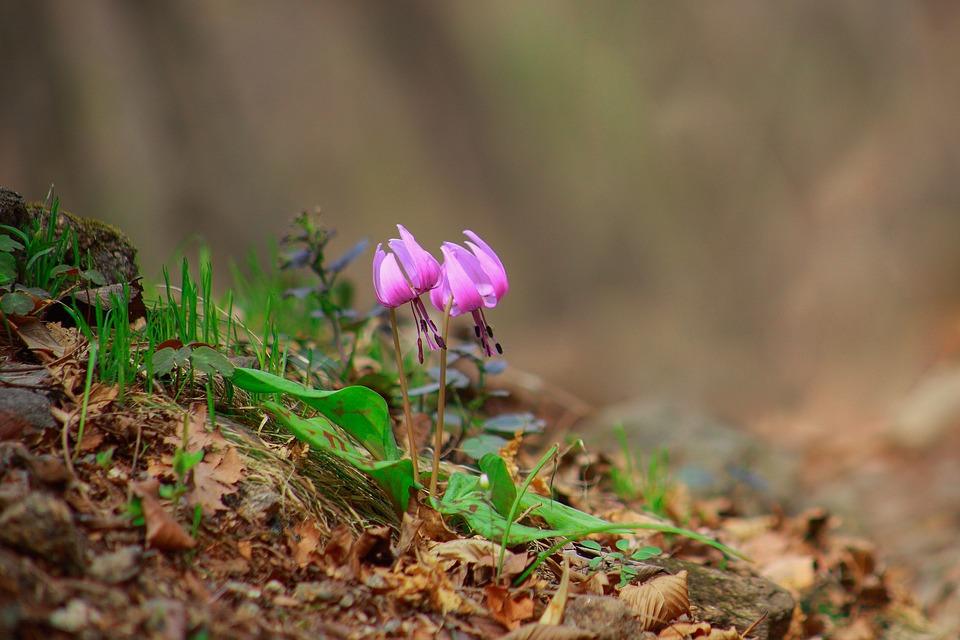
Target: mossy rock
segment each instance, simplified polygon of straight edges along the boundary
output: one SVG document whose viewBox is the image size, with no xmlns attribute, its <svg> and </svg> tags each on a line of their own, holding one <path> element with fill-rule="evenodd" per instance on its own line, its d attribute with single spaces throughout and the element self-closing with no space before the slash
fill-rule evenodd
<svg viewBox="0 0 960 640">
<path fill-rule="evenodd" d="M 79 250 L 83 256 L 90 255 L 94 268 L 101 272 L 109 283 L 129 282 L 138 277 L 139 271 L 136 262 L 136 249 L 124 233 L 114 227 L 96 219 L 81 217 L 61 209 L 58 219 L 58 230 L 71 229 L 77 236 Z M 40 222 L 45 225 L 49 218 L 49 209 L 42 203 L 25 203 L 22 197 L 13 191 L 0 186 L 0 223 L 24 229 L 34 220 L 39 218 Z"/>
</svg>

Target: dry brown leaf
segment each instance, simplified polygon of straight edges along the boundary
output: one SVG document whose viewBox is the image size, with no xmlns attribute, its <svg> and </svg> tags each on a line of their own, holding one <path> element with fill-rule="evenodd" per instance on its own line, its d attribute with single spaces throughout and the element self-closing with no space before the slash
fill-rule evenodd
<svg viewBox="0 0 960 640">
<path fill-rule="evenodd" d="M 349 564 L 355 576 L 360 577 L 364 566 L 369 564 L 381 566 L 389 566 L 393 560 L 393 554 L 391 548 L 391 535 L 390 528 L 386 526 L 368 527 L 359 537 L 352 546 L 349 555 Z"/>
<path fill-rule="evenodd" d="M 540 625 L 558 625 L 562 623 L 566 605 L 568 594 L 570 575 L 570 568 L 568 560 L 564 558 L 563 571 L 559 586 L 556 592 L 545 609 L 539 620 Z"/>
<path fill-rule="evenodd" d="M 181 550 L 193 548 L 196 542 L 162 506 L 156 496 L 159 483 L 155 480 L 149 480 L 144 482 L 132 485 L 133 492 L 139 496 L 146 526 L 146 541 L 149 546 L 162 550 Z"/>
<path fill-rule="evenodd" d="M 637 586 L 627 586 L 622 589 L 619 596 L 629 607 L 634 615 L 638 616 L 642 630 L 658 630 L 681 615 L 689 613 L 690 607 L 687 586 L 687 571 L 682 571 L 677 574 L 657 577 Z"/>
<path fill-rule="evenodd" d="M 222 501 L 222 497 L 236 493 L 239 488 L 237 484 L 243 477 L 245 470 L 242 460 L 236 448 L 216 429 L 209 428 L 207 424 L 207 410 L 205 404 L 197 403 L 189 408 L 187 428 L 187 450 L 191 452 L 202 449 L 205 453 L 203 459 L 192 469 L 192 487 L 185 498 L 192 505 L 200 505 L 205 513 L 212 514 L 229 509 Z M 173 457 L 168 455 L 148 463 L 148 473 L 153 476 L 172 476 Z M 165 437 L 164 442 L 176 448 L 182 447 L 182 430 L 178 429 L 176 433 Z"/>
<path fill-rule="evenodd" d="M 428 551 L 447 569 L 451 568 L 457 561 L 464 564 L 491 568 L 497 565 L 501 548 L 499 544 L 480 538 L 469 538 L 452 540 L 435 544 Z M 510 576 L 518 574 L 526 568 L 528 561 L 527 553 L 517 553 L 506 550 L 504 556 L 504 561 L 501 575 Z"/>
<path fill-rule="evenodd" d="M 427 602 L 435 609 L 444 614 L 455 612 L 462 614 L 483 614 L 482 609 L 468 599 L 459 594 L 444 571 L 432 562 L 428 555 L 397 572 L 377 567 L 375 571 L 382 575 L 390 587 L 392 596 L 415 606 L 421 606 Z"/>
<path fill-rule="evenodd" d="M 251 541 L 247 540 L 241 540 L 237 542 L 238 551 L 239 555 L 246 560 L 249 561 L 252 559 L 252 545 Z"/>
<path fill-rule="evenodd" d="M 449 528 L 444 521 L 441 515 L 435 510 L 425 505 L 421 505 L 418 512 L 418 517 L 423 521 L 420 529 L 420 533 L 425 539 L 442 542 L 457 539 L 459 538 L 458 534 Z"/>
<path fill-rule="evenodd" d="M 662 630 L 658 636 L 660 640 L 742 640 L 740 633 L 733 627 L 726 629 L 718 629 L 712 628 L 710 624 L 706 622 L 689 623 L 685 622 L 681 622 L 672 624 Z"/>
<path fill-rule="evenodd" d="M 594 633 L 573 627 L 550 625 L 539 623 L 531 623 L 522 626 L 500 637 L 500 640 L 591 640 L 597 637 Z"/>
<path fill-rule="evenodd" d="M 17 335 L 28 349 L 47 362 L 63 357 L 67 351 L 68 345 L 62 343 L 47 324 L 34 317 L 16 317 L 11 323 Z"/>
<path fill-rule="evenodd" d="M 605 595 L 610 584 L 608 577 L 605 572 L 599 571 L 594 573 L 587 579 L 579 583 L 577 591 L 584 594 Z"/>
<path fill-rule="evenodd" d="M 796 594 L 812 586 L 815 580 L 814 560 L 812 556 L 799 554 L 787 554 L 768 563 L 760 569 L 760 573 L 768 579 L 791 592 Z"/>
<path fill-rule="evenodd" d="M 293 528 L 288 540 L 295 561 L 298 567 L 303 567 L 317 559 L 317 553 L 320 543 L 322 532 L 313 519 L 308 519 Z"/>
<path fill-rule="evenodd" d="M 237 483 L 242 477 L 244 470 L 239 454 L 235 448 L 228 446 L 223 452 L 205 455 L 203 460 L 193 469 L 193 488 L 187 496 L 191 504 L 200 504 L 203 508 L 205 513 L 214 513 L 228 508 L 223 504 L 222 497 L 238 491 Z"/>
<path fill-rule="evenodd" d="M 511 595 L 508 588 L 497 585 L 488 585 L 484 590 L 486 597 L 486 603 L 491 616 L 510 630 L 516 629 L 521 622 L 533 616 L 534 605 L 532 598 L 526 594 L 519 594 Z"/>
</svg>

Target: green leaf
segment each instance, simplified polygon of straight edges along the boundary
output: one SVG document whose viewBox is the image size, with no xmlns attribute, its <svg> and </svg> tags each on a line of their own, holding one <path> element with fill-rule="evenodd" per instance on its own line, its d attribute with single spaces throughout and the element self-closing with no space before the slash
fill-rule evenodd
<svg viewBox="0 0 960 640">
<path fill-rule="evenodd" d="M 266 401 L 263 406 L 300 440 L 307 443 L 313 448 L 324 450 L 348 462 L 374 479 L 388 493 L 400 513 L 406 511 L 408 505 L 410 488 L 415 486 L 412 462 L 409 458 L 393 460 L 370 460 L 331 422 L 325 416 L 317 416 L 309 419 L 300 417 L 282 405 L 271 401 Z"/>
<path fill-rule="evenodd" d="M 402 455 L 393 435 L 387 404 L 381 396 L 371 389 L 360 386 L 352 386 L 333 391 L 310 389 L 281 377 L 258 370 L 245 368 L 236 368 L 231 379 L 234 385 L 251 393 L 284 393 L 295 397 L 318 411 L 359 441 L 377 460 L 399 460 Z"/>
<path fill-rule="evenodd" d="M 16 280 L 17 274 L 16 262 L 14 256 L 9 253 L 0 253 L 0 285 L 7 284 Z"/>
<path fill-rule="evenodd" d="M 192 469 L 201 462 L 204 456 L 204 452 L 202 449 L 192 452 L 185 451 L 179 447 L 174 454 L 173 463 L 174 472 L 180 477 L 184 477 Z"/>
<path fill-rule="evenodd" d="M 602 545 L 598 542 L 591 539 L 580 541 L 580 545 L 584 547 L 598 552 L 602 551 Z"/>
<path fill-rule="evenodd" d="M 11 315 L 26 315 L 32 312 L 34 308 L 34 302 L 31 296 L 21 291 L 16 291 L 3 295 L 0 299 L 0 309 L 4 314 Z"/>
<path fill-rule="evenodd" d="M 190 360 L 194 367 L 201 372 L 211 376 L 216 372 L 220 373 L 224 378 L 230 378 L 234 373 L 235 367 L 225 355 L 207 346 L 199 346 L 193 350 L 190 356 Z"/>
<path fill-rule="evenodd" d="M 177 351 L 170 347 L 165 347 L 154 352 L 152 359 L 152 367 L 153 375 L 158 377 L 167 375 L 171 372 L 176 364 Z"/>
<path fill-rule="evenodd" d="M 94 268 L 82 271 L 79 276 L 97 286 L 106 286 L 106 279 L 102 273 Z"/>
<path fill-rule="evenodd" d="M 483 423 L 483 429 L 487 431 L 512 435 L 517 432 L 528 433 L 536 433 L 542 431 L 545 425 L 544 421 L 536 418 L 532 413 L 516 413 L 514 414 L 503 414 L 487 420 Z"/>
<path fill-rule="evenodd" d="M 0 235 L 0 251 L 9 252 L 18 250 L 23 249 L 23 245 L 21 243 L 6 235 Z"/>
<path fill-rule="evenodd" d="M 75 276 L 79 274 L 79 269 L 74 266 L 66 264 L 59 264 L 52 268 L 50 272 L 50 277 L 56 277 L 68 275 Z"/>
<path fill-rule="evenodd" d="M 618 539 L 615 544 L 616 548 L 620 550 L 625 552 L 629 549 L 630 545 L 629 541 L 625 539 Z"/>
<path fill-rule="evenodd" d="M 433 500 L 433 504 L 442 515 L 462 519 L 471 531 L 498 543 L 504 543 L 509 546 L 561 536 L 563 532 L 550 529 L 542 529 L 514 523 L 509 529 L 509 534 L 504 538 L 507 528 L 507 519 L 494 508 L 479 485 L 479 478 L 455 471 L 449 478 L 446 491 L 440 501 Z"/>
<path fill-rule="evenodd" d="M 497 454 L 490 453 L 483 456 L 479 462 L 480 469 L 487 475 L 490 487 L 491 501 L 496 510 L 503 516 L 508 516 L 512 506 L 517 496 L 517 491 L 504 460 Z"/>
<path fill-rule="evenodd" d="M 502 437 L 490 434 L 481 434 L 481 435 L 465 439 L 460 446 L 461 451 L 472 458 L 478 460 L 487 454 L 496 454 L 508 441 Z"/>
<path fill-rule="evenodd" d="M 637 561 L 642 561 L 661 555 L 662 551 L 659 547 L 653 546 L 646 546 L 637 550 L 631 555 L 631 559 Z"/>
</svg>

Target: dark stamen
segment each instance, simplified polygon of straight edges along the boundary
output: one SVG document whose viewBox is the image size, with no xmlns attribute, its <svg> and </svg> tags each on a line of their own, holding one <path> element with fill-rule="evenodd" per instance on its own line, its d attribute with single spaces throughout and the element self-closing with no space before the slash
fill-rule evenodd
<svg viewBox="0 0 960 640">
<path fill-rule="evenodd" d="M 494 334 L 494 333 L 491 326 L 487 324 L 486 330 L 488 337 L 493 338 Z"/>
<path fill-rule="evenodd" d="M 447 349 L 446 344 L 442 337 L 440 336 L 435 336 L 436 342 L 437 340 L 438 346 L 442 349 Z"/>
<path fill-rule="evenodd" d="M 503 354 L 503 349 L 500 343 L 496 343 L 495 346 L 497 353 L 501 355 Z"/>
<path fill-rule="evenodd" d="M 420 364 L 423 364 L 424 360 L 423 351 L 423 343 L 422 338 L 418 337 L 417 343 L 418 345 L 418 359 Z"/>
<path fill-rule="evenodd" d="M 474 328 L 476 337 L 479 339 L 481 336 L 481 330 L 479 326 L 475 324 Z"/>
</svg>

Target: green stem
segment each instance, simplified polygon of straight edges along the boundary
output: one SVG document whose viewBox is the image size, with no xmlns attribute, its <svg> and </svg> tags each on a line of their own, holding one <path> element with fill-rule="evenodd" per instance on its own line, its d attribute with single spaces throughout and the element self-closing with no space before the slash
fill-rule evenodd
<svg viewBox="0 0 960 640">
<path fill-rule="evenodd" d="M 97 360 L 98 347 L 96 342 L 92 342 L 90 346 L 88 354 L 88 361 L 81 407 L 81 411 L 77 439 L 77 446 L 73 453 L 74 459 L 78 455 L 82 442 L 88 410 L 89 399 L 92 383 L 94 365 Z"/>
<path fill-rule="evenodd" d="M 545 560 L 570 542 L 578 540 L 595 533 L 622 533 L 626 531 L 641 530 L 651 530 L 671 534 L 680 535 L 708 545 L 717 549 L 726 555 L 749 561 L 748 557 L 706 536 L 687 529 L 659 523 L 612 523 L 604 525 L 582 529 L 564 536 L 555 544 L 538 554 L 534 562 L 523 571 L 514 581 L 514 586 L 522 584 L 531 573 Z"/>
<path fill-rule="evenodd" d="M 449 333 L 450 316 L 453 300 L 452 295 L 445 307 L 442 324 L 442 342 L 440 358 L 440 368 L 437 415 L 437 421 L 435 431 L 432 472 L 430 486 L 430 495 L 438 497 L 437 490 L 442 442 L 442 436 L 445 424 L 444 420 L 446 388 L 447 354 L 447 348 L 446 344 Z"/>
<path fill-rule="evenodd" d="M 549 460 L 555 456 L 559 450 L 559 446 L 554 444 L 542 457 L 534 468 L 527 476 L 516 495 L 511 506 L 504 529 L 503 537 L 501 541 L 500 550 L 497 567 L 497 578 L 501 575 L 505 557 L 506 545 L 511 527 L 519 509 L 520 502 L 532 482 Z"/>
<path fill-rule="evenodd" d="M 419 483 L 418 458 L 418 450 L 415 437 L 406 376 L 404 370 L 402 353 L 400 345 L 398 323 L 395 308 L 389 308 L 393 336 L 399 381 L 401 388 L 404 414 L 406 425 L 414 478 Z"/>
</svg>

